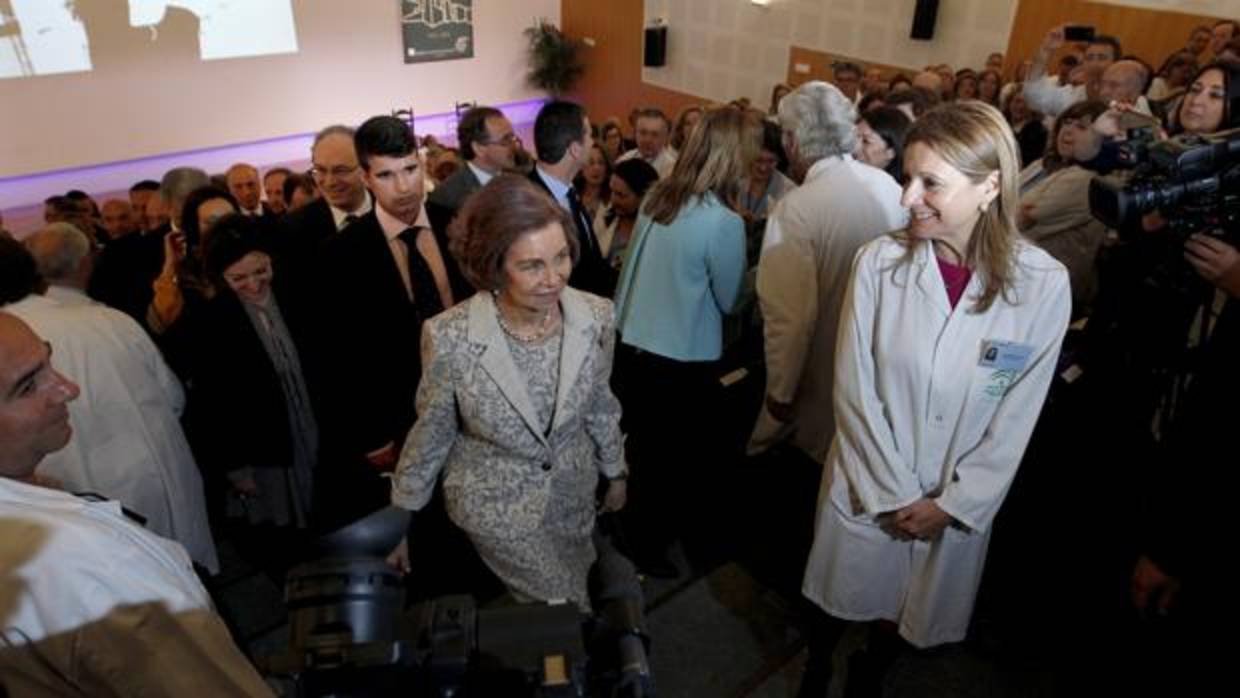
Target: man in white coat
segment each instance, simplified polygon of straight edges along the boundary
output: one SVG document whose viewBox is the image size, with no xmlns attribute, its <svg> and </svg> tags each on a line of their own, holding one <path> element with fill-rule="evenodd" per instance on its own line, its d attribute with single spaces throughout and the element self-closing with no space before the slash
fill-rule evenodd
<svg viewBox="0 0 1240 698">
<path fill-rule="evenodd" d="M 90 300 L 82 291 L 90 272 L 90 247 L 84 236 L 70 224 L 53 225 L 36 233 L 26 241 L 49 288 L 46 296 L 32 294 L 4 308 L 29 325 L 54 348 L 53 364 L 62 373 L 80 382 L 83 396 L 68 408 L 77 435 L 67 447 L 47 457 L 39 467 L 39 475 L 61 482 L 66 491 L 95 493 L 116 500 L 145 519 L 147 529 L 183 544 L 193 560 L 215 574 L 219 563 L 208 523 L 201 477 L 178 419 L 185 402 L 181 386 L 146 333 L 129 316 Z"/>
<path fill-rule="evenodd" d="M 273 694 L 236 647 L 180 545 L 157 536 L 129 521 L 115 501 L 94 502 L 32 483 L 40 460 L 65 446 L 72 434 L 68 406 L 80 395 L 78 386 L 51 367 L 51 346 L 13 315 L 0 311 L 0 635 L 0 678 L 7 695 L 32 697 L 72 695 L 179 696 L 269 696 Z M 0 275 L 0 293 L 13 278 Z M 6 253 L 17 243 L 0 243 Z M 0 258 L 0 271 L 13 271 Z"/>
<path fill-rule="evenodd" d="M 834 432 L 832 401 L 835 343 L 840 312 L 854 255 L 862 245 L 880 235 L 904 227 L 907 214 L 900 204 L 901 188 L 887 173 L 854 159 L 856 112 L 850 100 L 835 87 L 822 81 L 803 84 L 780 101 L 778 117 L 795 174 L 805 176 L 802 186 L 783 197 L 767 223 L 757 274 L 757 293 L 763 317 L 767 376 L 766 399 L 750 441 L 750 452 L 759 452 L 785 438 L 814 461 L 822 464 Z"/>
</svg>

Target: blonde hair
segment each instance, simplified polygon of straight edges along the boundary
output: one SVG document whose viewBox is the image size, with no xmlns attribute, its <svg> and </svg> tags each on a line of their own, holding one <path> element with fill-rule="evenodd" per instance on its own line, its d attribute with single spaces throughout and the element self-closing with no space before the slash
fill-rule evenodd
<svg viewBox="0 0 1240 698">
<path fill-rule="evenodd" d="M 979 101 L 971 100 L 941 105 L 927 112 L 915 121 L 905 140 L 905 149 L 915 143 L 922 143 L 975 184 L 980 184 L 993 174 L 998 173 L 998 195 L 989 203 L 976 222 L 966 250 L 962 251 L 965 264 L 976 273 L 981 274 L 985 285 L 972 310 L 978 313 L 985 312 L 1001 294 L 1006 302 L 1013 302 L 1012 295 L 1016 273 L 1016 258 L 1020 237 L 1016 223 L 1016 214 L 1019 209 L 1018 181 L 1019 171 L 1019 152 L 1010 128 L 1002 114 L 994 107 Z M 913 253 L 911 238 L 905 237 L 910 259 Z"/>
<path fill-rule="evenodd" d="M 757 153 L 761 138 L 760 120 L 749 113 L 738 109 L 724 107 L 708 110 L 700 122 L 690 133 L 670 175 L 653 186 L 643 206 L 643 211 L 660 224 L 669 225 L 683 206 L 692 199 L 712 192 L 732 210 L 739 210 L 739 184 Z"/>
</svg>

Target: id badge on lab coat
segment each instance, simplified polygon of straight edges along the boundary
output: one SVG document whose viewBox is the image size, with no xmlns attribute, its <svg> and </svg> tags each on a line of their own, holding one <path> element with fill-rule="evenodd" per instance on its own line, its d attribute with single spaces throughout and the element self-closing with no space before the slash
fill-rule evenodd
<svg viewBox="0 0 1240 698">
<path fill-rule="evenodd" d="M 979 366 L 990 371 L 983 385 L 983 393 L 988 397 L 996 400 L 1002 398 L 1015 380 L 1026 367 L 1033 353 L 1034 346 L 1001 340 L 984 340 L 982 344 Z"/>
</svg>

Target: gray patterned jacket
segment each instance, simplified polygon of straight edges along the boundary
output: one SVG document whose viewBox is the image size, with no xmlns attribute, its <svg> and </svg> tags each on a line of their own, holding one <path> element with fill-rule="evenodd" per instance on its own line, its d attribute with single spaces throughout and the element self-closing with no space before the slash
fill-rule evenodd
<svg viewBox="0 0 1240 698">
<path fill-rule="evenodd" d="M 393 478 L 392 503 L 407 509 L 420 510 L 430 498 L 442 469 L 448 515 L 466 532 L 501 538 L 523 535 L 543 526 L 571 535 L 588 534 L 593 527 L 595 490 L 599 474 L 612 478 L 624 471 L 619 403 L 609 386 L 615 337 L 612 302 L 568 287 L 561 296 L 564 335 L 554 417 L 550 434 L 543 433 L 526 387 L 526 379 L 517 369 L 497 319 L 495 300 L 483 292 L 426 322 L 421 339 L 424 371 L 417 395 L 418 420 L 409 433 Z"/>
</svg>

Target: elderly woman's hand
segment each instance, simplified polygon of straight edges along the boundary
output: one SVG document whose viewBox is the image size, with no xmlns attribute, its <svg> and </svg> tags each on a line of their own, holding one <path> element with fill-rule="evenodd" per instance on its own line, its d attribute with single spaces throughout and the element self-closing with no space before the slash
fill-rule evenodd
<svg viewBox="0 0 1240 698">
<path fill-rule="evenodd" d="M 609 481 L 608 487 L 606 491 L 601 509 L 602 512 L 616 512 L 621 510 L 625 506 L 627 498 L 627 484 L 625 479 L 614 479 Z"/>
<path fill-rule="evenodd" d="M 386 559 L 387 564 L 394 569 L 402 574 L 407 574 L 411 571 L 411 567 L 408 549 L 408 540 L 406 535 L 401 541 L 389 554 Z"/>
<path fill-rule="evenodd" d="M 1233 297 L 1240 297 L 1240 251 L 1219 239 L 1205 234 L 1196 234 L 1191 236 L 1184 246 L 1184 258 L 1192 265 L 1200 276 Z"/>
</svg>

